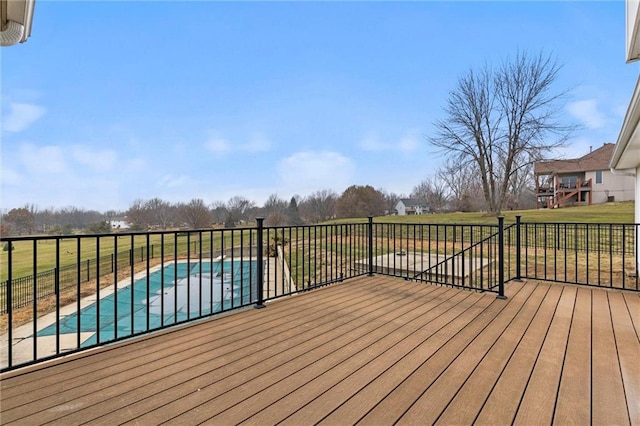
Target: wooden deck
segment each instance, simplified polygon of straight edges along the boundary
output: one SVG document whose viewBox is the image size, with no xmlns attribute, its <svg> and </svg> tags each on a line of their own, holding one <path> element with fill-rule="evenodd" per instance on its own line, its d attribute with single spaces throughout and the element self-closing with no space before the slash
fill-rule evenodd
<svg viewBox="0 0 640 426">
<path fill-rule="evenodd" d="M 264 309 L 252 309 L 11 372 L 1 375 L 1 424 L 119 424 L 125 422 L 141 424 L 285 424 L 432 424 L 640 424 L 640 294 L 534 282 L 507 284 L 507 301 L 492 295 L 375 276 L 361 278 L 271 303 Z"/>
</svg>

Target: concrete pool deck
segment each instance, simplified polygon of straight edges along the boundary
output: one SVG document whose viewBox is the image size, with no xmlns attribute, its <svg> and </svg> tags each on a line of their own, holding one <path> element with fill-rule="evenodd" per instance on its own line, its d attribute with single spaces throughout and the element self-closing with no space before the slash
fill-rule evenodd
<svg viewBox="0 0 640 426">
<path fill-rule="evenodd" d="M 428 270 L 432 275 L 450 278 L 460 278 L 467 277 L 478 270 L 483 268 L 493 262 L 486 258 L 467 256 L 463 259 L 456 256 L 436 254 L 428 254 L 416 252 L 406 252 L 402 251 L 389 253 L 377 256 L 373 258 L 373 268 L 374 272 L 413 277 Z M 368 268 L 369 264 L 368 260 L 365 259 L 357 263 L 361 267 Z"/>
</svg>

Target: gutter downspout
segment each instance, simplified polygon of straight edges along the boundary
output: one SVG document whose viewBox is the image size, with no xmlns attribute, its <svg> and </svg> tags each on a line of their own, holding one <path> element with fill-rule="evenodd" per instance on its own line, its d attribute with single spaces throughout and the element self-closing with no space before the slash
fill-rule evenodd
<svg viewBox="0 0 640 426">
<path fill-rule="evenodd" d="M 640 223 L 640 165 L 634 171 L 630 171 L 634 169 L 628 169 L 624 170 L 611 168 L 610 170 L 612 174 L 622 176 L 635 176 L 635 191 L 634 214 L 636 226 Z M 636 278 L 640 271 L 640 243 L 636 232 L 636 239 L 634 245 L 636 261 L 635 270 Z"/>
<path fill-rule="evenodd" d="M 629 176 L 633 177 L 637 176 L 637 172 L 635 170 L 633 171 L 629 171 L 634 169 L 618 169 L 610 168 L 611 173 L 618 176 Z"/>
<path fill-rule="evenodd" d="M 8 5 L 7 0 L 1 0 L 0 3 L 0 31 L 3 32 L 7 29 L 8 13 L 7 9 Z"/>
<path fill-rule="evenodd" d="M 31 33 L 33 15 L 34 11 L 35 0 L 24 0 L 24 9 L 23 13 L 24 23 L 17 22 L 9 19 L 8 14 L 8 4 L 10 0 L 0 0 L 0 46 L 10 46 L 19 43 L 25 42 Z"/>
<path fill-rule="evenodd" d="M 618 169 L 610 168 L 611 173 L 618 176 L 627 176 L 636 177 L 635 182 L 635 210 L 634 215 L 636 223 L 640 223 L 640 167 L 633 169 Z"/>
</svg>

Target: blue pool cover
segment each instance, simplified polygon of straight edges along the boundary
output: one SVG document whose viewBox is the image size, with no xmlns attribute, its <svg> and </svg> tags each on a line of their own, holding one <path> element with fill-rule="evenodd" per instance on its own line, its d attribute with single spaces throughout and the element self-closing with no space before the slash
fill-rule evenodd
<svg viewBox="0 0 640 426">
<path fill-rule="evenodd" d="M 183 262 L 175 264 L 170 264 L 152 273 L 145 277 L 125 286 L 119 286 L 117 294 L 113 293 L 86 307 L 80 311 L 80 316 L 76 313 L 61 318 L 58 332 L 62 334 L 82 332 L 95 334 L 82 343 L 83 347 L 150 330 L 182 321 L 249 304 L 256 299 L 257 261 L 215 261 L 213 262 L 191 263 Z M 55 323 L 38 332 L 38 336 L 56 335 L 56 327 Z"/>
</svg>

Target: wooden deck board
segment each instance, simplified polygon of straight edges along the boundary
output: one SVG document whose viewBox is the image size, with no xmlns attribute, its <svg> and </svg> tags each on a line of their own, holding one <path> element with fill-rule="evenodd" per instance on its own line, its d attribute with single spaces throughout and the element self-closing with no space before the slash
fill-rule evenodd
<svg viewBox="0 0 640 426">
<path fill-rule="evenodd" d="M 320 421 L 334 410 L 338 406 L 347 401 L 351 402 L 355 396 L 357 405 L 346 408 L 346 415 L 353 417 L 353 423 L 364 415 L 368 407 L 367 403 L 359 403 L 358 399 L 365 398 L 372 406 L 382 398 L 377 396 L 382 392 L 386 393 L 392 390 L 400 379 L 406 375 L 403 371 L 410 371 L 416 363 L 434 353 L 444 341 L 456 331 L 459 323 L 468 321 L 466 317 L 470 315 L 475 315 L 475 311 L 484 307 L 492 301 L 486 298 L 478 299 L 473 296 L 465 299 L 466 304 L 461 303 L 438 316 L 409 340 L 399 346 L 399 353 L 395 350 L 387 352 L 373 364 L 373 375 L 368 369 L 360 371 L 320 398 L 305 406 L 289 418 L 285 423 L 292 424 L 298 424 L 306 419 Z M 366 389 L 375 389 L 378 394 L 372 397 L 362 390 L 363 382 Z M 340 418 L 350 423 L 349 417 L 344 417 L 339 413 Z M 377 383 L 371 387 L 370 383 L 375 379 Z M 350 386 L 356 384 L 355 389 Z"/>
<path fill-rule="evenodd" d="M 611 313 L 614 333 L 626 397 L 628 401 L 636 401 L 636 403 L 628 404 L 629 414 L 631 424 L 640 424 L 640 360 L 636 357 L 640 352 L 640 342 L 633 326 L 629 310 L 617 309 L 612 308 Z M 621 294 L 612 292 L 608 294 L 611 306 L 624 306 L 625 302 L 622 298 Z M 640 310 L 635 314 L 640 317 Z"/>
<path fill-rule="evenodd" d="M 615 342 L 609 302 L 607 292 L 593 292 L 592 305 L 592 346 L 599 349 L 592 352 L 592 419 L 594 424 L 610 424 L 623 425 L 629 423 L 627 402 L 624 396 L 624 389 Z"/>
<path fill-rule="evenodd" d="M 625 292 L 621 294 L 626 303 L 628 312 L 629 312 L 633 326 L 637 336 L 640 338 L 640 292 L 636 293 Z"/>
<path fill-rule="evenodd" d="M 538 355 L 562 292 L 563 288 L 561 286 L 558 291 L 551 291 L 549 295 L 533 321 L 530 332 L 520 341 L 516 350 L 495 385 L 486 399 L 480 412 L 476 418 L 474 423 L 491 425 L 502 424 L 510 424 L 516 415 L 518 407 Z"/>
<path fill-rule="evenodd" d="M 96 373 L 91 370 L 91 364 L 86 365 L 87 372 L 75 371 L 74 378 L 63 383 L 67 391 L 64 396 L 55 392 L 55 386 L 51 388 L 52 397 L 48 402 L 53 406 L 61 400 L 68 400 L 72 397 L 70 390 L 75 388 L 79 393 L 79 398 L 87 398 L 86 394 L 100 388 L 103 398 L 99 405 L 92 406 L 92 414 L 96 415 L 101 405 L 109 404 L 111 396 L 117 398 L 116 404 L 121 404 L 122 394 L 122 388 L 127 382 L 135 384 L 127 393 L 143 399 L 146 393 L 152 393 L 155 389 L 153 383 L 162 380 L 162 387 L 168 386 L 172 380 L 185 381 L 181 374 L 177 374 L 172 366 L 181 362 L 183 366 L 182 373 L 202 360 L 206 372 L 217 364 L 223 365 L 227 363 L 226 357 L 236 351 L 256 343 L 255 333 L 260 330 L 250 326 L 245 333 L 233 326 L 234 321 L 227 321 L 228 330 L 224 330 L 223 339 L 219 339 L 214 351 L 200 340 L 202 336 L 191 334 L 192 341 L 182 342 L 191 346 L 180 352 L 174 351 L 175 345 L 171 345 L 167 348 L 148 347 L 144 357 L 128 358 L 128 362 L 133 368 L 123 368 L 122 364 L 113 365 Z M 284 342 L 290 336 L 303 337 L 295 329 L 295 322 L 291 327 L 271 337 Z M 334 306 L 338 301 L 333 298 L 321 313 L 325 316 L 335 311 Z M 287 323 L 286 317 L 272 326 L 276 327 Z M 90 372 L 93 380 L 87 384 L 85 374 Z M 189 371 L 190 378 L 198 376 L 198 371 Z M 248 353 L 242 361 L 248 362 Z M 185 365 L 184 358 L 188 360 L 189 366 Z M 295 316 L 300 317 L 301 310 Z M 83 402 L 76 400 L 76 405 Z M 212 364 L 207 361 L 215 359 Z M 265 333 L 269 337 L 268 329 Z"/>
<path fill-rule="evenodd" d="M 441 303 L 424 317 L 422 324 L 428 325 L 413 330 L 399 343 L 380 352 L 372 351 L 361 356 L 362 361 L 352 365 L 352 369 L 348 364 L 342 371 L 334 386 L 329 388 L 323 387 L 320 381 L 311 384 L 312 394 L 318 396 L 296 410 L 294 414 L 287 418 L 285 423 L 298 424 L 302 421 L 319 421 L 338 405 L 357 393 L 360 388 L 374 377 L 381 374 L 431 337 L 434 333 L 456 317 L 462 314 L 464 310 L 462 302 L 453 307 L 448 302 L 460 302 L 457 297 Z M 464 302 L 479 301 L 476 295 L 468 293 L 459 295 L 464 297 Z M 270 410 L 252 420 L 252 422 L 258 422 L 265 415 L 271 415 Z"/>
<path fill-rule="evenodd" d="M 281 399 L 246 420 L 246 424 L 261 424 L 287 421 L 296 423 L 305 422 L 311 423 L 321 420 L 329 411 L 329 407 L 333 408 L 343 402 L 365 385 L 361 382 L 371 380 L 371 376 L 378 375 L 391 366 L 401 357 L 415 348 L 416 342 L 426 338 L 425 334 L 429 334 L 428 325 L 433 325 L 435 321 L 442 321 L 445 314 L 455 314 L 452 304 L 460 306 L 460 302 L 470 297 L 478 297 L 472 293 L 452 291 L 449 299 L 434 300 L 429 304 L 424 304 L 425 311 L 413 321 L 407 321 L 391 336 L 397 341 L 387 342 L 382 339 L 339 366 L 341 370 L 325 381 L 324 377 L 328 371 L 297 389 L 290 391 Z M 289 419 L 286 413 L 295 413 Z"/>
<path fill-rule="evenodd" d="M 515 418 L 515 423 L 520 425 L 535 424 L 551 424 L 553 417 L 560 378 L 565 357 L 567 343 L 576 297 L 577 288 L 566 288 L 561 297 L 543 345 L 536 361 L 535 366 L 524 394 Z"/>
<path fill-rule="evenodd" d="M 578 288 L 575 307 L 567 346 L 567 350 L 560 383 L 555 414 L 554 423 L 559 425 L 576 424 L 588 424 L 590 420 L 591 398 L 591 289 Z"/>
<path fill-rule="evenodd" d="M 518 304 L 506 304 L 497 298 L 493 303 L 470 319 L 468 323 L 447 341 L 442 344 L 434 354 L 421 362 L 416 363 L 411 372 L 405 376 L 405 380 L 388 395 L 372 410 L 362 420 L 362 424 L 386 424 L 393 423 L 404 415 L 406 411 L 414 405 L 425 389 L 429 387 L 432 383 L 468 345 L 474 338 L 499 316 L 504 309 L 511 310 Z M 527 288 L 524 292 L 518 292 L 514 299 L 526 298 L 531 288 Z"/>
<path fill-rule="evenodd" d="M 326 339 L 317 347 L 301 356 L 291 358 L 288 353 L 283 360 L 282 369 L 273 370 L 271 376 L 259 376 L 256 380 L 245 382 L 242 387 L 236 388 L 218 398 L 212 398 L 206 401 L 195 410 L 186 411 L 174 419 L 180 424 L 193 424 L 209 420 L 221 424 L 233 424 L 245 420 L 248 412 L 255 410 L 260 411 L 335 367 L 340 371 L 351 368 L 356 355 L 369 349 L 380 342 L 378 350 L 384 350 L 398 343 L 402 337 L 397 320 L 411 321 L 426 309 L 424 301 L 416 300 L 412 303 L 405 303 L 381 316 L 365 315 L 358 319 L 359 325 L 350 327 L 349 331 L 335 339 Z M 330 386 L 336 375 L 330 375 L 324 382 L 326 386 Z M 240 396 L 245 396 L 244 401 Z"/>
<path fill-rule="evenodd" d="M 443 411 L 438 414 L 437 422 L 441 424 L 471 424 L 478 414 L 484 403 L 483 399 L 475 397 L 479 395 L 488 395 L 498 379 L 518 344 L 522 339 L 534 318 L 541 304 L 550 289 L 540 286 L 533 292 L 523 307 L 523 311 L 509 326 L 479 363 L 475 367 L 471 375 L 457 389 L 455 394 L 447 404 L 443 406 Z"/>
<path fill-rule="evenodd" d="M 364 277 L 270 303 L 266 309 L 253 309 L 166 330 L 147 336 L 0 375 L 2 424 L 113 424 L 121 422 L 187 424 L 202 422 L 214 424 L 352 424 L 428 423 L 457 424 L 550 423 L 640 423 L 638 401 L 640 390 L 639 294 L 537 282 L 507 283 L 508 300 L 499 300 L 492 295 L 415 283 L 388 277 Z"/>
<path fill-rule="evenodd" d="M 321 316 L 309 316 L 302 320 L 302 324 L 283 324 L 287 331 L 292 331 L 292 338 L 282 339 L 282 335 L 288 333 L 275 334 L 265 347 L 260 347 L 252 343 L 241 351 L 242 356 L 226 353 L 223 357 L 213 353 L 204 359 L 214 361 L 195 364 L 190 360 L 178 374 L 174 374 L 170 380 L 162 380 L 159 387 L 149 386 L 139 381 L 135 383 L 136 387 L 127 393 L 127 404 L 123 407 L 120 399 L 113 399 L 92 407 L 89 413 L 78 413 L 79 416 L 95 416 L 100 408 L 105 413 L 129 410 L 141 411 L 145 413 L 139 420 L 144 422 L 168 419 L 166 412 L 173 413 L 176 407 L 183 411 L 186 407 L 194 409 L 207 398 L 216 398 L 231 391 L 236 391 L 236 386 L 242 386 L 239 391 L 267 386 L 288 368 L 287 361 L 291 358 L 303 356 L 316 346 L 321 346 L 328 338 L 336 334 L 346 336 L 363 320 L 352 315 L 343 315 L 340 319 L 333 314 L 343 301 L 332 299 L 331 312 L 326 312 Z M 388 294 L 381 291 L 377 299 L 373 298 L 366 299 L 354 305 L 364 315 L 370 312 L 382 315 L 391 307 L 383 298 Z M 305 323 L 310 330 L 305 334 L 295 331 L 295 327 L 302 327 Z M 402 309 L 408 309 L 409 304 L 396 301 L 395 305 Z M 417 296 L 429 290 L 425 288 L 415 294 Z M 212 392 L 199 392 L 198 390 L 214 389 Z M 303 317 L 303 312 L 299 312 L 297 317 Z"/>
<path fill-rule="evenodd" d="M 496 318 L 477 334 L 469 344 L 447 367 L 402 417 L 400 424 L 416 424 L 424 420 L 424 424 L 432 424 L 438 419 L 444 407 L 446 407 L 475 368 L 483 359 L 487 353 L 510 325 L 517 319 L 517 322 L 527 322 L 526 314 L 519 315 L 523 307 L 535 304 L 531 299 L 532 294 L 522 290 L 513 299 L 527 300 L 521 304 L 510 304 L 501 311 Z M 439 410 L 432 407 L 443 407 Z"/>
</svg>

